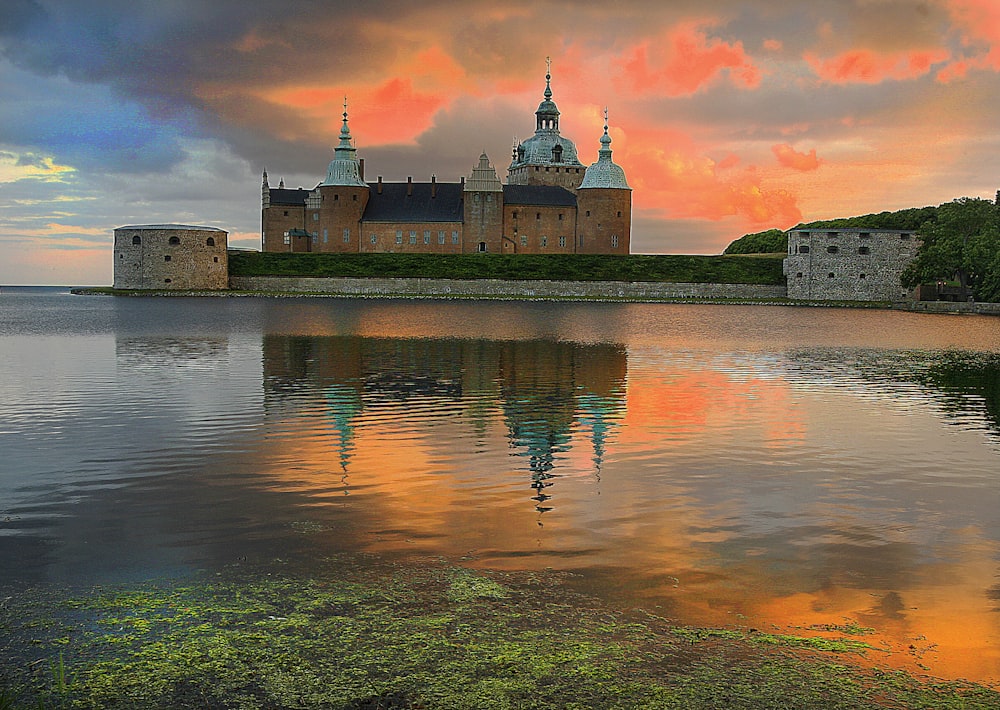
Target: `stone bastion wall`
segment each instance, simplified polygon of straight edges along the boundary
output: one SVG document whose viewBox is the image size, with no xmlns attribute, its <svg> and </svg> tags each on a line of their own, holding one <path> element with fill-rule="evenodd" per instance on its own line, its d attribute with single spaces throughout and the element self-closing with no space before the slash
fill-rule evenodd
<svg viewBox="0 0 1000 710">
<path fill-rule="evenodd" d="M 651 300 L 684 299 L 711 299 L 715 298 L 760 300 L 786 297 L 786 287 L 742 284 L 708 284 L 641 282 L 595 282 L 479 279 L 467 280 L 404 278 L 314 278 L 292 277 L 230 277 L 230 288 L 235 290 L 300 293 L 324 293 L 347 296 L 372 297 L 414 296 L 423 297 L 540 298 Z"/>
</svg>

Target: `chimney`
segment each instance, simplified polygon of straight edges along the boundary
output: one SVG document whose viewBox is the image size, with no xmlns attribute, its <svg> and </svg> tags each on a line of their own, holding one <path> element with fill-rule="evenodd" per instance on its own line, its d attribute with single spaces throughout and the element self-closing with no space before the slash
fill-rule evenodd
<svg viewBox="0 0 1000 710">
<path fill-rule="evenodd" d="M 431 179 L 431 197 L 432 199 L 436 197 L 436 176 L 432 174 Z"/>
<path fill-rule="evenodd" d="M 380 174 L 377 178 L 377 194 L 382 194 L 383 188 L 383 184 L 382 177 Z"/>
<path fill-rule="evenodd" d="M 364 182 L 365 168 L 365 161 L 362 157 L 359 161 L 359 176 L 361 181 Z"/>
<path fill-rule="evenodd" d="M 407 181 L 407 194 L 406 192 L 407 197 L 412 196 L 412 191 L 413 187 L 412 180 L 412 176 L 408 176 Z"/>
</svg>

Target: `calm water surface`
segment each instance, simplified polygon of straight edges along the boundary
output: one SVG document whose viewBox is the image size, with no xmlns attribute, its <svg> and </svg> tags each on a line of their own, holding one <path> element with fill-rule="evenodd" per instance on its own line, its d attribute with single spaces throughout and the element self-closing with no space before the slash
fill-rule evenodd
<svg viewBox="0 0 1000 710">
<path fill-rule="evenodd" d="M 0 299 L 0 584 L 89 585 L 183 576 L 247 560 L 317 560 L 334 551 L 370 551 L 381 555 L 436 556 L 479 567 L 521 569 L 550 567 L 575 572 L 578 586 L 621 607 L 640 606 L 686 624 L 731 624 L 792 633 L 851 620 L 878 630 L 873 642 L 896 652 L 872 662 L 928 667 L 934 675 L 1000 681 L 1000 319 L 871 311 L 735 306 L 78 297 L 59 289 L 3 289 Z"/>
</svg>

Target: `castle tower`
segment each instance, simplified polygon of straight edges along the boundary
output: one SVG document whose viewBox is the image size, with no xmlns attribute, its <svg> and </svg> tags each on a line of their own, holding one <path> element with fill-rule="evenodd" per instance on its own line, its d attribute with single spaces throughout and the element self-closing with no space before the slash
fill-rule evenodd
<svg viewBox="0 0 1000 710">
<path fill-rule="evenodd" d="M 306 217 L 304 229 L 310 233 L 312 244 L 311 251 L 328 252 L 359 252 L 361 248 L 360 222 L 370 195 L 369 186 L 364 182 L 363 162 L 358 159 L 356 149 L 353 145 L 348 122 L 347 104 L 345 99 L 340 140 L 334 151 L 334 159 L 329 163 L 326 179 L 310 192 L 306 201 Z"/>
<path fill-rule="evenodd" d="M 534 136 L 518 144 L 514 148 L 511 165 L 508 170 L 508 185 L 551 185 L 573 190 L 580 185 L 585 167 L 580 163 L 574 143 L 560 134 L 559 123 L 560 112 L 552 99 L 551 80 L 551 62 L 547 59 L 546 85 L 542 101 L 536 111 L 536 127 Z"/>
<path fill-rule="evenodd" d="M 463 225 L 464 247 L 463 251 L 498 253 L 505 251 L 512 252 L 513 243 L 507 244 L 502 243 L 503 229 L 503 186 L 485 152 L 480 155 L 478 164 L 473 170 L 463 189 L 464 215 Z"/>
<path fill-rule="evenodd" d="M 587 168 L 577 193 L 578 205 L 577 251 L 587 253 L 630 254 L 631 191 L 622 168 L 613 161 L 610 145 L 612 140 L 608 132 L 607 113 L 605 109 L 605 121 L 598 161 Z"/>
</svg>

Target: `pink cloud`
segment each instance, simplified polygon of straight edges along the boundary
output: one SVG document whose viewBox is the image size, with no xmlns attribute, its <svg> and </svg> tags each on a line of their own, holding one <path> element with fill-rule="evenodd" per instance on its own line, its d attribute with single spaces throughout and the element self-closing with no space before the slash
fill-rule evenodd
<svg viewBox="0 0 1000 710">
<path fill-rule="evenodd" d="M 821 161 L 818 157 L 815 148 L 806 153 L 797 152 L 790 144 L 777 144 L 772 146 L 772 150 L 780 165 L 796 170 L 805 172 L 815 170 L 819 167 Z"/>
<path fill-rule="evenodd" d="M 972 70 L 1000 71 L 1000 5 L 994 0 L 952 0 L 948 3 L 951 15 L 961 34 L 963 44 L 968 50 L 968 55 L 957 59 L 938 72 L 937 79 L 944 83 L 963 78 Z"/>
<path fill-rule="evenodd" d="M 632 49 L 630 57 L 618 65 L 639 92 L 663 92 L 671 97 L 692 94 L 727 72 L 731 82 L 742 88 L 756 88 L 761 83 L 761 73 L 747 56 L 741 42 L 730 44 L 716 38 L 709 38 L 696 24 L 686 24 L 675 28 L 662 40 L 643 42 Z"/>
<path fill-rule="evenodd" d="M 862 83 L 877 84 L 887 80 L 901 80 L 912 79 L 928 74 L 932 66 L 948 60 L 950 53 L 944 49 L 939 49 L 882 53 L 867 49 L 854 49 L 829 58 L 822 58 L 811 52 L 805 53 L 804 59 L 821 79 L 834 84 Z"/>
</svg>

